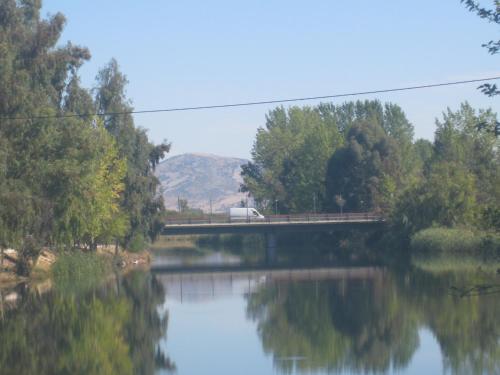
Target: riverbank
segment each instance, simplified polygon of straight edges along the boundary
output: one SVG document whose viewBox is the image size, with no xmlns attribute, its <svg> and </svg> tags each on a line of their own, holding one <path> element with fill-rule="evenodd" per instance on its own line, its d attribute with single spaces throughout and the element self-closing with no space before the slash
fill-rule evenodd
<svg viewBox="0 0 500 375">
<path fill-rule="evenodd" d="M 49 250 L 43 250 L 32 268 L 30 276 L 26 277 L 17 275 L 16 273 L 17 251 L 10 249 L 5 251 L 2 265 L 0 268 L 0 290 L 11 289 L 20 284 L 27 284 L 31 286 L 44 285 L 51 284 L 54 278 L 54 268 L 58 269 L 58 277 L 68 282 L 75 278 L 80 278 L 89 277 L 95 279 L 97 275 L 105 277 L 116 270 L 122 273 L 126 273 L 133 269 L 142 268 L 147 269 L 151 262 L 151 254 L 146 250 L 139 252 L 120 251 L 116 256 L 114 247 L 108 247 L 100 246 L 95 253 L 88 252 L 77 250 L 70 252 L 58 254 Z"/>
<path fill-rule="evenodd" d="M 20 283 L 35 282 L 43 281 L 49 277 L 51 267 L 55 262 L 57 257 L 53 252 L 46 250 L 42 251 L 35 264 L 29 277 L 21 276 L 16 273 L 16 269 L 18 260 L 17 250 L 11 249 L 4 250 L 2 262 L 0 268 L 0 289 L 10 288 Z"/>
<path fill-rule="evenodd" d="M 500 260 L 500 235 L 499 233 L 468 229 L 469 228 L 452 228 L 436 227 L 422 230 L 414 234 L 411 239 L 411 249 L 414 254 L 454 254 L 460 256 L 468 255 L 496 257 Z"/>
</svg>

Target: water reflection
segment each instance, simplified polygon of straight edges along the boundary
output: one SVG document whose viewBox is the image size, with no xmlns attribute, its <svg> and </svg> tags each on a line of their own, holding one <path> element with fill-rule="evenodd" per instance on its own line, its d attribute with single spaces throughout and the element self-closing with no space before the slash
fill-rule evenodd
<svg viewBox="0 0 500 375">
<path fill-rule="evenodd" d="M 168 314 L 158 314 L 157 307 L 164 302 L 164 292 L 162 286 L 148 273 L 135 273 L 121 280 L 117 278 L 113 283 L 86 295 L 74 295 L 51 292 L 41 296 L 27 292 L 20 298 L 17 306 L 3 312 L 3 318 L 0 324 L 0 373 L 7 374 L 152 374 L 159 368 L 174 370 L 175 366 L 165 353 L 160 351 L 157 343 L 160 338 L 166 335 Z"/>
<path fill-rule="evenodd" d="M 211 301 L 230 296 L 241 296 L 254 293 L 262 288 L 266 288 L 269 283 L 280 281 L 290 282 L 294 281 L 346 279 L 363 279 L 380 277 L 383 271 L 381 268 L 369 267 L 336 268 L 292 269 L 273 269 L 253 267 L 249 268 L 243 265 L 239 268 L 218 266 L 217 269 L 225 268 L 225 271 L 203 272 L 187 272 L 179 273 L 161 272 L 156 274 L 158 281 L 162 283 L 168 299 L 183 302 L 196 302 Z"/>
<path fill-rule="evenodd" d="M 474 273 L 456 273 L 436 274 L 416 270 L 397 272 L 378 267 L 323 268 L 315 268 L 231 270 L 222 272 L 162 273 L 138 272 L 122 277 L 116 277 L 107 285 L 86 294 L 63 294 L 53 291 L 39 295 L 20 288 L 16 302 L 5 303 L 0 321 L 0 374 L 163 374 L 175 372 L 179 374 L 288 373 L 439 373 L 443 370 L 453 374 L 500 374 L 500 298 L 496 295 L 473 295 L 462 298 L 450 292 L 450 287 L 461 288 L 486 282 Z"/>
<path fill-rule="evenodd" d="M 278 282 L 248 296 L 247 312 L 250 318 L 257 321 L 259 334 L 265 351 L 273 354 L 276 366 L 285 373 L 294 370 L 322 370 L 326 372 L 339 371 L 345 369 L 352 371 L 385 371 L 391 368 L 398 369 L 406 367 L 418 346 L 417 324 L 411 311 L 400 304 L 398 296 L 394 291 L 395 287 L 384 274 L 380 273 L 377 278 L 331 280 L 319 282 L 294 282 L 290 283 Z M 302 361 L 284 361 L 280 359 L 302 357 Z"/>
<path fill-rule="evenodd" d="M 500 298 L 496 295 L 478 295 L 462 298 L 449 292 L 449 286 L 460 286 L 473 285 L 486 279 L 479 273 L 449 273 L 438 276 L 423 272 L 415 272 L 409 284 L 399 294 L 404 295 L 419 318 L 420 324 L 429 327 L 436 337 L 440 345 L 443 357 L 444 367 L 453 373 L 474 374 L 500 374 Z M 499 281 L 497 276 L 492 281 Z"/>
<path fill-rule="evenodd" d="M 337 372 L 342 370 L 356 373 L 400 371 L 408 367 L 415 353 L 419 349 L 419 331 L 427 326 L 436 338 L 441 348 L 444 367 L 454 373 L 481 374 L 491 374 L 500 372 L 500 300 L 492 296 L 473 297 L 466 299 L 457 298 L 447 293 L 447 286 L 452 282 L 468 282 L 467 277 L 434 277 L 421 273 L 416 272 L 400 277 L 392 273 L 384 273 L 383 277 L 363 280 L 334 280 L 319 282 L 279 282 L 268 285 L 248 296 L 247 314 L 258 323 L 258 331 L 265 352 L 273 354 L 275 364 L 282 372 L 303 371 Z M 301 358 L 295 361 L 283 361 L 282 358 Z"/>
</svg>

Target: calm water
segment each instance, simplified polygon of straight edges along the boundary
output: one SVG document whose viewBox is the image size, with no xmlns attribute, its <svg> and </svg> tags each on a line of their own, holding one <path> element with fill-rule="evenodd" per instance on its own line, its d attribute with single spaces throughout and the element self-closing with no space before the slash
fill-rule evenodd
<svg viewBox="0 0 500 375">
<path fill-rule="evenodd" d="M 399 374 L 500 374 L 500 293 L 460 296 L 473 285 L 500 282 L 497 276 L 487 276 L 480 272 L 435 274 L 414 270 L 395 272 L 380 266 L 330 267 L 302 267 L 296 264 L 288 270 L 282 263 L 278 269 L 248 268 L 233 255 L 213 253 L 196 258 L 162 257 L 156 260 L 157 264 L 183 268 L 174 272 L 136 272 L 122 278 L 118 276 L 98 290 L 77 294 L 54 290 L 40 294 L 20 288 L 3 293 L 0 326 L 0 374 L 362 374 L 366 373 Z M 226 270 L 189 272 L 197 264 L 227 266 Z"/>
</svg>

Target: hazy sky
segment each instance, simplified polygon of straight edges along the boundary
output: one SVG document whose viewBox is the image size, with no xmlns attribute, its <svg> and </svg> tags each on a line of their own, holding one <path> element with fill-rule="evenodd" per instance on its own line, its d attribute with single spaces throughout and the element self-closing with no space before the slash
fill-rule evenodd
<svg viewBox="0 0 500 375">
<path fill-rule="evenodd" d="M 498 27 L 482 20 L 466 10 L 459 0 L 383 0 L 326 0 L 322 1 L 266 0 L 241 1 L 217 0 L 206 1 L 130 0 L 113 1 L 109 0 L 44 0 L 43 15 L 64 12 L 68 21 L 62 40 L 86 46 L 91 50 L 92 60 L 81 69 L 84 86 L 92 87 L 98 70 L 114 56 L 129 79 L 128 94 L 136 110 L 215 104 L 306 96 L 313 96 L 405 86 L 500 75 L 500 55 L 490 56 L 480 44 L 498 38 Z M 136 124 L 148 129 L 153 142 L 169 139 L 173 145 L 172 153 L 201 152 L 249 158 L 257 127 L 265 125 L 265 115 L 273 106 L 141 115 L 136 116 Z M 377 99 L 400 104 L 415 127 L 416 136 L 432 139 L 435 119 L 448 107 L 456 109 L 462 101 L 468 100 L 474 107 L 491 107 L 496 111 L 500 111 L 500 98 L 488 98 L 476 90 L 476 84 L 462 86 L 362 97 L 358 99 Z M 493 1 L 484 1 L 490 7 Z"/>
</svg>

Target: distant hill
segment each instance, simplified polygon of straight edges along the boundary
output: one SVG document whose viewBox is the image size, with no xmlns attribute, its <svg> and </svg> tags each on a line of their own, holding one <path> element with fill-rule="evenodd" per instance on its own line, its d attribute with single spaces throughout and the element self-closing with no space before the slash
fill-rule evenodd
<svg viewBox="0 0 500 375">
<path fill-rule="evenodd" d="M 245 194 L 238 192 L 242 181 L 240 174 L 242 165 L 248 162 L 244 159 L 224 157 L 208 154 L 193 154 L 180 155 L 171 157 L 159 164 L 156 169 L 156 174 L 161 183 L 166 208 L 176 210 L 178 197 L 188 200 L 189 207 L 201 209 L 208 213 L 210 209 L 210 197 L 212 200 L 212 212 L 224 212 L 230 207 L 238 206 L 242 199 L 246 198 Z"/>
</svg>

